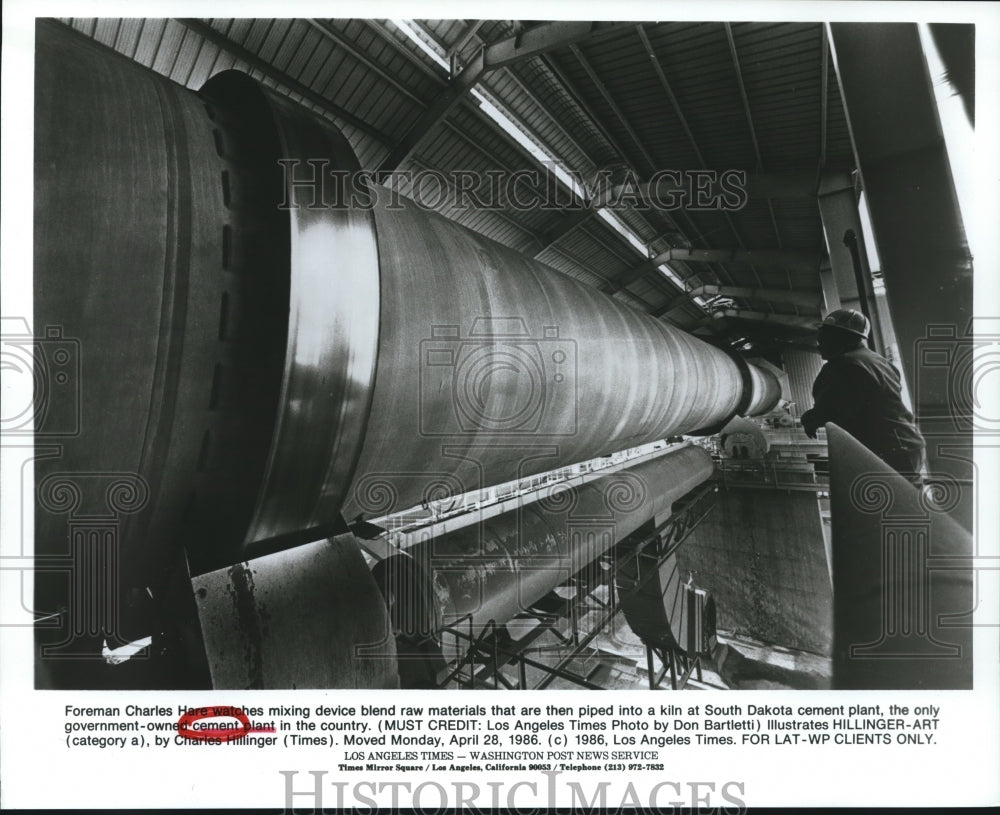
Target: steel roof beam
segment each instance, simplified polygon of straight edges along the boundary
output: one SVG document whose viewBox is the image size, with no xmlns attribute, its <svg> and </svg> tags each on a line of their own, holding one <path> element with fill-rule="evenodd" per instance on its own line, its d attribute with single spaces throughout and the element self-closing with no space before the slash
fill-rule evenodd
<svg viewBox="0 0 1000 815">
<path fill-rule="evenodd" d="M 367 19 L 362 20 L 369 29 L 392 47 L 412 65 L 423 72 L 426 76 L 440 86 L 445 86 L 448 80 L 434 68 L 412 51 L 401 41 L 395 37 L 375 20 Z"/>
<path fill-rule="evenodd" d="M 656 74 L 665 92 L 700 163 L 704 167 L 706 163 L 681 108 L 678 100 L 667 78 L 661 63 L 642 25 L 636 26 L 636 30 L 650 60 Z"/>
<path fill-rule="evenodd" d="M 419 149 L 430 133 L 453 109 L 478 82 L 485 72 L 482 49 L 439 93 L 400 141 L 378 167 L 378 173 L 380 177 L 395 171 L 414 152 Z"/>
<path fill-rule="evenodd" d="M 656 171 L 657 164 L 643 145 L 642 141 L 629 122 L 602 81 L 598 76 L 577 45 L 573 44 L 569 48 L 589 78 L 639 150 L 651 171 Z"/>
<path fill-rule="evenodd" d="M 624 272 L 616 278 L 610 280 L 602 287 L 602 291 L 613 292 L 629 285 L 647 273 L 655 270 L 658 266 L 668 262 L 701 263 L 742 263 L 753 265 L 785 267 L 811 271 L 817 270 L 820 262 L 820 254 L 805 251 L 793 250 L 697 249 L 671 248 Z M 764 287 L 757 287 L 758 292 Z"/>
<path fill-rule="evenodd" d="M 747 173 L 744 189 L 749 197 L 760 197 L 815 201 L 818 190 L 818 185 L 814 173 Z M 628 194 L 637 196 L 646 202 L 666 202 L 670 195 L 688 191 L 684 178 L 677 179 L 665 175 L 657 177 L 654 181 L 631 182 L 613 186 L 595 201 L 600 206 L 609 205 Z"/>
<path fill-rule="evenodd" d="M 641 24 L 635 27 L 660 82 L 669 99 L 696 156 L 704 168 L 708 166 L 687 121 L 678 99 L 671 86 L 657 54 L 645 31 Z M 736 227 L 735 223 L 729 212 L 723 212 L 725 219 L 737 242 L 742 247 L 746 246 Z M 753 269 L 754 277 L 761 283 L 757 270 Z M 714 274 L 719 277 L 718 273 L 713 269 Z M 689 223 L 694 224 L 688 216 Z M 760 164 L 758 151 L 758 165 Z"/>
<path fill-rule="evenodd" d="M 619 157 L 629 165 L 633 164 L 628 159 L 628 153 L 607 127 L 573 82 L 552 59 L 545 60 L 545 64 L 561 84 L 566 92 L 575 102 Z M 664 218 L 674 231 L 680 234 L 687 240 L 686 232 L 668 212 L 663 211 Z M 567 221 L 565 231 L 570 232 L 588 219 L 582 215 L 580 218 Z M 589 75 L 594 74 L 592 70 L 577 47 L 574 52 Z M 652 169 L 657 169 L 646 152 L 645 156 Z M 634 270 L 628 270 L 618 277 L 631 275 Z M 645 264 L 641 264 L 644 271 L 640 271 L 639 276 L 645 271 Z M 598 80 L 599 90 L 604 87 Z M 607 98 L 606 87 L 602 93 Z M 621 118 L 622 114 L 619 110 L 617 115 Z M 562 236 L 557 234 L 555 240 Z"/>
<path fill-rule="evenodd" d="M 671 248 L 653 258 L 650 262 L 656 265 L 672 261 L 711 263 L 743 263 L 753 265 L 800 269 L 806 271 L 818 271 L 820 260 L 820 253 L 807 251 L 786 249 L 780 250 L 710 249 L 697 249 Z"/>
<path fill-rule="evenodd" d="M 612 293 L 623 289 L 648 273 L 656 270 L 656 264 L 651 260 L 647 260 L 618 275 L 617 277 L 609 279 L 601 288 L 601 292 Z"/>
<path fill-rule="evenodd" d="M 361 51 L 338 30 L 318 20 L 307 18 L 306 22 L 326 39 L 334 43 L 364 65 L 370 70 L 392 86 L 411 101 L 423 107 L 427 104 L 387 70 Z"/>
<path fill-rule="evenodd" d="M 931 343 L 936 328 L 941 343 L 956 346 L 966 340 L 973 311 L 973 280 L 972 259 L 958 201 L 933 86 L 917 25 L 908 23 L 865 24 L 829 23 L 833 59 L 866 197 L 902 363 L 924 435 L 954 430 L 955 403 L 946 388 L 924 388 L 926 369 L 921 349 Z M 927 444 L 932 473 L 941 461 L 945 471 L 954 471 L 934 442 Z M 957 433 L 955 444 L 972 442 Z M 943 417 L 938 428 L 931 423 L 937 416 Z"/>
<path fill-rule="evenodd" d="M 480 28 L 487 20 L 480 19 L 470 23 L 455 43 L 448 50 L 446 55 L 449 59 L 458 55 L 477 33 Z"/>
<path fill-rule="evenodd" d="M 401 140 L 378 167 L 379 176 L 395 171 L 421 145 L 431 132 L 484 76 L 490 72 L 566 44 L 571 44 L 591 36 L 595 29 L 595 23 L 559 21 L 543 24 L 479 49 L 473 58 L 449 81 Z"/>
<path fill-rule="evenodd" d="M 763 168 L 761 153 L 744 80 L 742 74 L 738 53 L 732 31 L 731 24 L 727 22 L 724 26 L 731 56 L 737 80 L 738 87 L 743 107 L 754 149 L 755 156 L 757 160 L 758 170 Z"/>
<path fill-rule="evenodd" d="M 504 66 L 508 66 L 566 45 L 575 47 L 575 43 L 588 39 L 599 31 L 607 31 L 617 25 L 609 22 L 602 30 L 592 21 L 556 21 L 543 24 L 527 29 L 516 35 L 485 46 L 484 63 L 487 71 L 492 71 Z"/>
<path fill-rule="evenodd" d="M 695 288 L 687 293 L 687 297 L 704 296 L 712 297 L 719 296 L 725 296 L 787 304 L 806 307 L 819 310 L 822 305 L 822 293 L 818 292 L 795 291 L 776 289 L 763 289 L 750 287 L 732 286 L 722 286 L 709 284 Z"/>
<path fill-rule="evenodd" d="M 687 294 L 681 294 L 671 300 L 655 311 L 651 312 L 653 316 L 660 317 L 678 308 L 691 304 L 691 300 Z"/>
<path fill-rule="evenodd" d="M 596 166 L 596 163 L 590 155 L 569 131 L 551 112 L 546 105 L 541 102 L 535 94 L 517 75 L 509 66 L 502 69 L 503 73 L 515 83 L 520 91 L 537 106 L 539 110 L 545 113 L 550 121 L 556 126 L 567 140 L 592 164 Z"/>
<path fill-rule="evenodd" d="M 719 320 L 730 318 L 755 321 L 756 322 L 774 323 L 810 331 L 816 331 L 820 321 L 816 319 L 764 312 L 752 310 L 736 309 L 723 309 L 714 312 L 707 320 Z"/>
<path fill-rule="evenodd" d="M 821 122 L 820 135 L 820 150 L 819 165 L 817 171 L 817 178 L 822 175 L 826 162 L 828 118 L 829 39 L 827 30 L 823 26 L 821 42 L 821 82 L 820 105 Z"/>
</svg>

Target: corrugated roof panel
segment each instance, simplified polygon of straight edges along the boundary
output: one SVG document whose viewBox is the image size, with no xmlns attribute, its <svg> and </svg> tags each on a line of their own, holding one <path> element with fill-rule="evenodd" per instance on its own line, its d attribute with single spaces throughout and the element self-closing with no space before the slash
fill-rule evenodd
<svg viewBox="0 0 1000 815">
<path fill-rule="evenodd" d="M 332 71 L 330 76 L 323 84 L 322 94 L 340 106 L 355 113 L 365 119 L 358 107 L 363 104 L 370 105 L 367 96 L 373 85 L 373 79 L 367 68 L 349 55 L 335 50 L 331 66 Z"/>
<path fill-rule="evenodd" d="M 573 101 L 570 95 L 542 59 L 532 59 L 520 63 L 509 69 L 524 85 L 528 87 L 554 120 L 558 121 L 562 127 L 573 139 L 577 149 L 585 158 L 585 164 L 593 164 L 593 142 L 602 139 L 595 127 Z"/>
<path fill-rule="evenodd" d="M 138 44 L 144 21 L 140 18 L 129 18 L 121 21 L 117 35 L 113 46 L 118 52 L 123 54 L 132 58 Z"/>
<path fill-rule="evenodd" d="M 247 39 L 250 35 L 251 30 L 254 26 L 255 20 L 248 18 L 237 18 L 233 19 L 222 19 L 209 21 L 212 25 L 225 34 L 228 38 L 237 43 L 246 46 Z M 263 30 L 260 36 L 263 37 Z"/>
<path fill-rule="evenodd" d="M 815 250 L 822 245 L 823 238 L 822 225 L 816 205 L 812 202 L 785 200 L 774 200 L 772 204 L 781 234 L 783 243 L 787 248 L 807 250 Z"/>
<path fill-rule="evenodd" d="M 338 66 L 329 65 L 321 72 L 330 74 L 322 88 L 323 95 L 381 131 L 401 137 L 408 130 L 419 114 L 420 109 L 375 73 L 351 56 L 345 56 Z"/>
<path fill-rule="evenodd" d="M 694 114 L 706 118 L 714 111 L 718 116 L 734 116 L 738 120 L 742 112 L 735 76 L 724 28 L 721 24 L 711 23 L 691 26 L 665 25 L 647 30 L 647 35 L 667 78 L 680 101 L 683 114 L 689 118 Z M 699 137 L 701 132 L 693 127 L 695 137 Z"/>
<path fill-rule="evenodd" d="M 227 70 L 235 69 L 238 61 L 236 57 L 226 51 L 218 48 L 208 77 L 210 77 Z"/>
<path fill-rule="evenodd" d="M 643 152 L 660 168 L 680 169 L 701 164 L 633 25 L 578 46 L 614 101 L 611 106 L 567 47 L 492 74 L 483 84 L 550 151 L 590 178 L 595 166 L 621 162 L 604 135 L 549 66 L 550 62 L 566 75 L 632 164 L 645 173 L 649 168 Z M 393 138 L 400 138 L 423 109 L 414 97 L 429 104 L 442 89 L 446 74 L 389 23 L 366 20 L 324 20 L 325 34 L 304 20 L 219 20 L 211 24 L 243 46 Z M 819 24 L 736 24 L 731 28 L 766 171 L 818 166 L 823 29 Z M 708 166 L 754 168 L 756 160 L 724 26 L 720 23 L 643 24 Z M 438 208 L 447 216 L 486 236 L 547 261 L 575 277 L 596 285 L 642 263 L 642 254 L 597 216 L 544 250 L 539 238 L 558 231 L 566 216 L 544 210 L 496 212 L 458 208 L 449 195 Z M 778 236 L 766 200 L 755 200 L 729 217 L 737 232 L 721 214 L 623 210 L 617 214 L 642 242 L 660 248 L 684 243 L 678 228 L 698 247 L 730 247 L 819 249 L 823 243 L 821 226 L 814 201 L 773 201 Z M 211 73 L 242 62 L 171 21 L 72 20 L 73 26 L 189 86 L 198 87 Z M 538 167 L 523 149 L 464 101 L 421 147 L 421 159 L 443 171 L 504 172 Z M 816 274 L 782 269 L 753 269 L 745 264 L 677 264 L 676 271 L 689 281 L 817 290 Z M 827 167 L 850 168 L 853 161 L 844 113 L 831 61 L 828 79 Z M 660 306 L 674 296 L 672 284 L 651 274 L 639 278 L 617 297 L 635 307 Z M 366 168 L 373 168 L 389 151 L 385 144 L 335 119 Z M 468 20 L 437 20 L 421 24 L 442 47 L 451 48 L 468 30 Z M 509 21 L 484 21 L 467 55 L 479 40 L 494 42 L 515 30 Z M 672 322 L 693 325 L 703 318 L 698 306 L 686 305 L 671 313 Z M 328 120 L 331 114 L 289 92 L 289 96 Z M 779 313 L 796 313 L 794 306 L 754 304 Z"/>
<path fill-rule="evenodd" d="M 665 293 L 653 281 L 652 275 L 646 275 L 632 283 L 626 287 L 628 291 L 640 300 L 651 305 L 656 305 L 662 303 L 666 298 Z"/>
<path fill-rule="evenodd" d="M 491 92 L 502 101 L 510 112 L 520 119 L 529 132 L 533 134 L 549 154 L 572 167 L 581 167 L 589 171 L 592 164 L 587 154 L 583 152 L 564 126 L 559 123 L 535 93 L 511 70 L 504 69 L 491 75 L 485 83 Z"/>
<path fill-rule="evenodd" d="M 546 153 L 559 159 L 563 154 L 562 149 L 552 141 L 553 135 L 562 142 L 562 137 L 552 123 L 551 118 L 528 98 L 512 76 L 504 71 L 496 71 L 484 84 L 522 128 L 529 134 L 533 141 L 540 143 Z"/>
<path fill-rule="evenodd" d="M 819 134 L 820 114 L 819 104 L 822 61 L 821 41 L 822 29 L 820 25 L 782 24 L 773 25 L 743 24 L 732 26 L 734 44 L 739 57 L 751 113 L 761 148 L 762 159 L 766 167 L 802 167 L 815 166 L 819 156 Z"/>
<path fill-rule="evenodd" d="M 594 164 L 584 138 L 576 131 L 559 114 L 559 110 L 568 105 L 565 91 L 557 90 L 553 84 L 551 74 L 539 59 L 531 59 L 518 64 L 505 70 L 526 96 L 530 96 L 531 101 L 534 106 L 545 113 L 547 130 L 543 131 L 560 158 L 569 166 L 588 173 L 593 170 Z"/>
<path fill-rule="evenodd" d="M 775 234 L 774 226 L 766 200 L 751 201 L 742 211 L 730 215 L 736 230 L 742 239 L 745 246 L 751 249 L 770 249 L 779 247 L 779 236 Z M 730 237 L 731 246 L 735 249 L 737 243 L 735 236 Z"/>
<path fill-rule="evenodd" d="M 353 43 L 358 49 L 367 55 L 419 98 L 430 100 L 445 83 L 445 76 L 439 68 L 404 56 L 399 43 L 390 44 L 389 35 L 380 36 L 371 25 L 364 21 L 352 20 L 328 20 L 327 23 L 338 28 L 346 39 Z M 421 56 L 414 59 L 427 59 Z M 413 53 L 406 49 L 405 53 Z"/>
<path fill-rule="evenodd" d="M 442 85 L 431 80 L 428 75 L 414 66 L 384 40 L 380 38 L 367 26 L 360 26 L 355 44 L 361 50 L 416 97 L 426 101 L 431 99 Z"/>
<path fill-rule="evenodd" d="M 636 32 L 637 23 L 633 24 L 623 22 L 613 26 L 603 27 L 593 36 L 584 42 L 588 56 L 601 61 L 616 61 L 621 60 L 622 64 L 629 63 L 635 64 L 636 49 L 641 49 L 641 43 Z"/>
<path fill-rule="evenodd" d="M 88 36 L 92 36 L 98 22 L 96 18 L 61 18 L 64 22 L 68 22 L 76 30 Z"/>
<path fill-rule="evenodd" d="M 645 254 L 638 250 L 621 234 L 598 216 L 588 221 L 586 228 L 582 231 L 598 240 L 628 268 L 636 265 L 645 259 Z"/>
<path fill-rule="evenodd" d="M 272 29 L 274 21 L 267 19 L 255 19 L 250 21 L 250 25 L 243 37 L 238 42 L 250 51 L 256 54 L 260 54 L 262 46 L 266 41 Z"/>
<path fill-rule="evenodd" d="M 417 61 L 425 62 L 430 66 L 431 62 L 427 56 L 406 34 L 396 27 L 390 19 L 384 20 L 366 20 L 366 25 L 377 27 L 380 31 L 397 49 L 408 53 Z"/>
<path fill-rule="evenodd" d="M 624 128 L 605 98 L 575 56 L 570 55 L 558 63 L 586 106 L 592 111 L 602 126 L 626 152 L 626 160 L 641 161 L 641 156 L 637 146 Z M 610 157 L 603 159 L 608 163 L 622 160 L 613 150 Z"/>
<path fill-rule="evenodd" d="M 194 66 L 197 57 L 204 43 L 204 39 L 189 30 L 185 29 L 175 58 L 168 74 L 169 78 L 181 85 L 187 85 L 188 78 Z"/>
<path fill-rule="evenodd" d="M 435 132 L 435 138 L 429 140 L 421 149 L 421 158 L 426 160 L 429 165 L 446 172 L 459 170 L 485 174 L 486 170 L 493 168 L 483 155 L 474 150 L 463 141 L 456 138 L 446 129 L 438 128 Z"/>
<path fill-rule="evenodd" d="M 614 147 L 593 119 L 587 109 L 590 105 L 590 96 L 581 85 L 582 70 L 573 56 L 563 49 L 558 49 L 545 55 L 541 62 L 551 67 L 550 79 L 558 101 L 554 101 L 552 110 L 579 138 L 591 159 L 596 165 L 601 166 L 621 160 Z"/>
<path fill-rule="evenodd" d="M 276 54 L 287 37 L 292 25 L 292 21 L 285 19 L 271 19 L 263 36 L 260 41 L 252 50 L 262 59 L 280 69 L 282 68 L 274 63 Z"/>
<path fill-rule="evenodd" d="M 285 68 L 286 73 L 302 82 L 305 70 L 316 53 L 326 47 L 326 41 L 322 34 L 310 25 L 302 30 L 301 35 L 294 50 L 287 61 Z"/>
<path fill-rule="evenodd" d="M 606 280 L 627 270 L 630 266 L 627 262 L 623 262 L 619 255 L 609 249 L 607 245 L 593 238 L 589 232 L 582 230 L 578 230 L 559 243 L 559 249 L 577 262 L 598 274 Z"/>
<path fill-rule="evenodd" d="M 655 211 L 651 208 L 644 210 L 637 208 L 626 207 L 613 210 L 616 214 L 647 247 L 661 234 L 663 230 L 649 222 L 653 219 L 659 220 Z"/>
<path fill-rule="evenodd" d="M 567 255 L 560 250 L 555 250 L 547 255 L 546 264 L 559 271 L 590 286 L 598 287 L 604 284 L 604 279 L 600 275 L 585 267 L 577 260 Z"/>
<path fill-rule="evenodd" d="M 152 66 L 166 27 L 166 21 L 161 19 L 143 20 L 133 57 L 139 63 L 147 67 Z"/>
<path fill-rule="evenodd" d="M 292 76 L 297 76 L 292 64 L 298 51 L 302 48 L 306 37 L 311 33 L 317 33 L 306 22 L 299 20 L 291 20 L 285 28 L 277 42 L 275 53 L 267 60 L 281 71 Z"/>
<path fill-rule="evenodd" d="M 317 31 L 317 44 L 297 64 L 297 76 L 302 83 L 310 87 L 318 86 L 318 76 L 325 63 L 330 59 L 331 54 Z"/>
<path fill-rule="evenodd" d="M 195 62 L 187 81 L 188 87 L 198 90 L 213 73 L 221 49 L 209 42 L 204 42 L 199 54 Z"/>
<path fill-rule="evenodd" d="M 172 20 L 168 20 L 158 47 L 151 67 L 158 72 L 166 76 L 169 75 L 174 65 L 187 29 L 180 24 Z"/>
<path fill-rule="evenodd" d="M 468 25 L 466 20 L 449 19 L 447 20 L 427 21 L 421 20 L 421 25 L 427 29 L 434 37 L 437 42 L 447 49 L 448 45 L 461 37 Z"/>
<path fill-rule="evenodd" d="M 389 147 L 386 146 L 371 138 L 359 133 L 358 137 L 352 143 L 358 158 L 360 166 L 365 169 L 375 170 L 380 164 L 389 154 Z"/>
<path fill-rule="evenodd" d="M 818 45 L 823 29 L 822 23 L 783 23 L 738 22 L 729 24 L 742 62 L 746 60 L 748 65 L 774 58 L 775 56 L 782 57 L 797 53 L 807 53 L 819 55 Z"/>
<path fill-rule="evenodd" d="M 91 35 L 95 40 L 109 47 L 113 47 L 121 24 L 121 20 L 117 19 L 98 18 L 95 23 L 94 29 Z"/>
<path fill-rule="evenodd" d="M 322 49 L 319 53 L 324 57 L 308 83 L 309 87 L 316 89 L 320 94 L 325 94 L 327 87 L 333 80 L 346 57 L 343 53 L 330 50 Z"/>
<path fill-rule="evenodd" d="M 368 77 L 371 84 L 363 83 L 359 84 L 356 94 L 367 94 L 367 103 L 358 106 L 359 115 L 384 132 L 395 138 L 401 138 L 417 120 L 423 109 L 370 73 Z"/>
<path fill-rule="evenodd" d="M 327 94 L 332 92 L 334 101 L 344 109 L 349 110 L 364 121 L 374 124 L 380 120 L 387 118 L 397 102 L 403 103 L 396 92 L 386 88 L 386 84 L 366 67 L 352 58 L 347 58 L 344 67 L 351 66 L 345 77 L 343 69 L 328 87 Z M 384 104 L 387 96 L 390 100 L 389 104 Z"/>
</svg>

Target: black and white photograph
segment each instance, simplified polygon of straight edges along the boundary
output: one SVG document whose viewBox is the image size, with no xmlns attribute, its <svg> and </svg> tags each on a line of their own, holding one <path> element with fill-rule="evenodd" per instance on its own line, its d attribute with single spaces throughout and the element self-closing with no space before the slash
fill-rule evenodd
<svg viewBox="0 0 1000 815">
<path fill-rule="evenodd" d="M 570 4 L 345 6 L 304 3 L 11 4 L 4 10 L 2 697 L 3 807 L 224 806 L 374 812 L 409 806 L 470 811 L 562 806 L 574 811 L 887 803 L 998 804 L 998 734 L 1000 303 L 997 283 L 999 4 Z M 130 769 L 125 798 L 111 802 L 88 774 L 112 759 Z M 44 755 L 77 783 L 73 795 L 22 770 Z M 844 787 L 819 774 L 830 761 L 859 780 Z M 903 784 L 926 771 L 925 790 Z"/>
</svg>

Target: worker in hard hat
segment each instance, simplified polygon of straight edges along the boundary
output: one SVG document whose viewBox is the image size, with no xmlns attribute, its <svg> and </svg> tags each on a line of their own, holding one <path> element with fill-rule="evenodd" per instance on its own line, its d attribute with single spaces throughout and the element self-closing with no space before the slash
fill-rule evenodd
<svg viewBox="0 0 1000 815">
<path fill-rule="evenodd" d="M 922 483 L 925 441 L 915 426 L 912 414 L 902 402 L 900 373 L 890 362 L 866 346 L 871 324 L 862 312 L 851 309 L 836 309 L 826 316 L 818 331 L 819 350 L 826 363 L 817 375 L 812 391 L 815 405 L 801 416 L 803 429 L 810 438 L 816 438 L 816 429 L 828 422 L 834 422 L 875 453 L 891 467 L 918 486 Z"/>
</svg>

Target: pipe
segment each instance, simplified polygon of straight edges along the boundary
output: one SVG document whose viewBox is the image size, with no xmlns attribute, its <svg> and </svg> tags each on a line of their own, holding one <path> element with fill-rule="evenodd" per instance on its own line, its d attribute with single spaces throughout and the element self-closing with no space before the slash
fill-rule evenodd
<svg viewBox="0 0 1000 815">
<path fill-rule="evenodd" d="M 817 253 L 803 250 L 780 249 L 758 250 L 734 249 L 691 249 L 679 247 L 673 247 L 656 255 L 651 262 L 653 266 L 672 261 L 718 263 L 743 263 L 753 265 L 795 268 L 805 271 L 815 271 L 818 267 L 821 258 Z"/>
<path fill-rule="evenodd" d="M 412 593 L 405 600 L 397 597 L 392 609 L 394 628 L 409 635 L 432 635 L 446 625 L 471 615 L 471 621 L 462 622 L 461 630 L 478 634 L 491 621 L 501 626 L 531 606 L 556 587 L 564 583 L 652 518 L 666 519 L 673 503 L 712 476 L 712 458 L 699 446 L 689 445 L 637 466 L 573 487 L 555 485 L 546 497 L 505 514 L 420 543 L 375 567 L 376 579 L 382 585 L 403 585 L 392 573 L 405 574 Z"/>
<path fill-rule="evenodd" d="M 700 295 L 710 297 L 718 295 L 791 304 L 818 309 L 822 306 L 822 293 L 815 293 L 799 291 L 707 284 L 696 288 L 686 293 L 688 298 L 693 298 Z"/>
<path fill-rule="evenodd" d="M 815 331 L 820 323 L 817 318 L 798 317 L 790 315 L 777 314 L 750 310 L 727 308 L 714 311 L 711 317 L 717 319 L 732 318 L 765 322 L 771 322 L 811 331 Z"/>
</svg>

